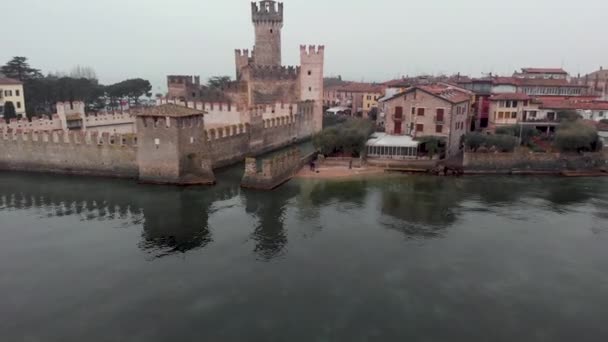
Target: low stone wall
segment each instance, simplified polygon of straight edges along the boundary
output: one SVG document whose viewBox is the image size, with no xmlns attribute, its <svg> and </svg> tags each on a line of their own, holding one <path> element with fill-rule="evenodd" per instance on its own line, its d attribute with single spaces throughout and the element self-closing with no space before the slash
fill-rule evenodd
<svg viewBox="0 0 608 342">
<path fill-rule="evenodd" d="M 433 170 L 436 167 L 439 160 L 421 159 L 400 160 L 390 159 L 368 158 L 366 164 L 371 166 L 382 167 L 388 170 L 411 172 L 425 172 Z"/>
<path fill-rule="evenodd" d="M 340 166 L 347 167 L 351 166 L 352 161 L 352 168 L 360 168 L 364 165 L 360 158 L 344 157 L 322 157 L 318 159 L 318 166 Z"/>
<path fill-rule="evenodd" d="M 463 166 L 465 173 L 520 173 L 531 172 L 558 173 L 566 171 L 598 170 L 608 165 L 608 153 L 604 152 L 577 154 L 552 153 L 512 152 L 514 153 L 481 153 L 465 152 L 463 159 Z"/>
<path fill-rule="evenodd" d="M 312 154 L 302 157 L 298 148 L 296 148 L 277 155 L 270 159 L 262 160 L 262 171 L 258 170 L 256 158 L 246 158 L 244 175 L 241 183 L 241 187 L 262 190 L 271 190 L 281 185 L 290 179 L 301 169 L 304 164 L 308 163 L 313 156 Z"/>
<path fill-rule="evenodd" d="M 86 134 L 82 133 L 46 132 L 41 133 L 13 131 L 9 133 L 0 130 L 0 170 L 31 171 L 128 178 L 137 178 L 139 173 L 137 161 L 137 148 L 134 136 Z"/>
</svg>

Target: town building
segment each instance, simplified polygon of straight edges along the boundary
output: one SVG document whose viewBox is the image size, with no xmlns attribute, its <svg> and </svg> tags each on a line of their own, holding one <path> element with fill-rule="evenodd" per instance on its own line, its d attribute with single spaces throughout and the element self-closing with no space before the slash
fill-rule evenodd
<svg viewBox="0 0 608 342">
<path fill-rule="evenodd" d="M 351 108 L 351 113 L 365 117 L 367 117 L 370 111 L 374 108 L 378 108 L 378 101 L 384 94 L 385 88 L 383 85 L 370 83 L 349 82 L 344 84 L 335 85 L 327 88 L 324 93 L 324 104 L 329 107 L 334 107 L 338 106 Z"/>
<path fill-rule="evenodd" d="M 569 76 L 568 72 L 561 68 L 522 68 L 520 72 L 515 72 L 512 76 L 518 78 L 533 79 L 557 79 L 568 80 Z"/>
<path fill-rule="evenodd" d="M 17 116 L 25 117 L 26 111 L 23 83 L 18 80 L 8 78 L 0 77 L 0 116 L 4 117 L 3 116 L 4 111 L 4 107 L 7 102 L 12 102 L 16 112 Z"/>
<path fill-rule="evenodd" d="M 529 95 L 522 93 L 506 93 L 494 95 L 490 99 L 490 116 L 489 129 L 493 131 L 502 126 L 510 126 L 525 122 L 536 122 L 540 124 L 544 122 L 549 123 L 555 123 L 557 119 L 554 112 L 549 116 L 543 116 L 540 112 L 540 102 L 534 100 Z"/>
<path fill-rule="evenodd" d="M 560 113 L 565 112 L 576 112 L 582 119 L 598 122 L 604 119 L 608 119 L 608 101 L 600 101 L 584 99 L 580 99 L 575 97 L 534 97 L 521 93 L 507 93 L 494 95 L 490 99 L 490 122 L 489 129 L 493 131 L 502 126 L 509 126 L 521 124 L 534 126 L 541 131 L 553 132 L 560 122 Z"/>
<path fill-rule="evenodd" d="M 471 111 L 473 115 L 472 122 L 473 124 L 471 128 L 473 130 L 487 128 L 489 124 L 490 106 L 490 98 L 492 94 L 493 85 L 493 81 L 491 77 L 486 77 L 482 78 L 463 78 L 457 81 L 457 85 L 474 93 L 474 100 L 471 106 Z"/>
<path fill-rule="evenodd" d="M 599 70 L 593 72 L 582 77 L 578 78 L 578 83 L 589 87 L 590 94 L 597 96 L 601 100 L 608 101 L 608 71 L 602 67 L 600 67 Z"/>
<path fill-rule="evenodd" d="M 447 156 L 454 155 L 460 150 L 461 138 L 468 131 L 469 113 L 473 93 L 457 87 L 453 87 L 446 84 L 435 84 L 424 86 L 416 86 L 395 95 L 391 98 L 384 101 L 384 107 L 387 113 L 385 120 L 386 133 L 393 135 L 405 135 L 415 139 L 428 136 L 445 138 Z"/>
</svg>

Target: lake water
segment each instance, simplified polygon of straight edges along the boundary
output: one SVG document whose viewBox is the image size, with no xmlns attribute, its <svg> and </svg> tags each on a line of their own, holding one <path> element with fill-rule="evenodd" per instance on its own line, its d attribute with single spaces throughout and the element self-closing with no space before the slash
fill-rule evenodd
<svg viewBox="0 0 608 342">
<path fill-rule="evenodd" d="M 217 187 L 185 188 L 139 185 L 132 181 L 0 172 L 0 341 L 8 341 L 368 341 L 608 341 L 608 179 L 496 177 L 441 178 L 420 176 L 406 176 L 349 181 L 294 180 L 274 192 L 244 191 L 238 187 L 242 166 L 220 171 Z"/>
</svg>

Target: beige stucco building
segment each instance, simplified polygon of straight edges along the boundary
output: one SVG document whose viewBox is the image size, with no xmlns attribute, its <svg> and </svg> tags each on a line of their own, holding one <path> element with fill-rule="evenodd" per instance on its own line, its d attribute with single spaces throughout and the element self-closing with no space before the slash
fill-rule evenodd
<svg viewBox="0 0 608 342">
<path fill-rule="evenodd" d="M 414 138 L 419 138 L 425 136 L 434 136 L 446 138 L 446 151 L 449 156 L 459 152 L 461 138 L 467 131 L 469 119 L 469 112 L 472 94 L 463 90 L 440 84 L 434 85 L 413 87 L 384 101 L 384 107 L 386 111 L 385 128 L 387 133 L 393 135 L 408 135 Z"/>
<path fill-rule="evenodd" d="M 6 78 L 0 78 L 0 116 L 3 116 L 4 111 L 4 107 L 7 102 L 12 102 L 14 106 L 17 115 L 25 116 L 26 111 L 25 104 L 25 100 L 23 88 L 23 83 L 17 80 Z"/>
</svg>

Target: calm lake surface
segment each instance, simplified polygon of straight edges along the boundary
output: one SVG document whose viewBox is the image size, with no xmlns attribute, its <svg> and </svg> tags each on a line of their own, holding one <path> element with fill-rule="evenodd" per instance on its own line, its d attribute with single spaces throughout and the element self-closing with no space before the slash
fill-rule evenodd
<svg viewBox="0 0 608 342">
<path fill-rule="evenodd" d="M 8 341 L 414 341 L 608 341 L 608 179 L 588 179 L 497 177 L 446 178 L 407 176 L 349 181 L 294 180 L 272 193 L 241 190 L 238 185 L 243 167 L 235 167 L 218 173 L 219 185 L 209 188 L 181 188 L 139 185 L 132 181 L 0 172 L 0 341 Z"/>
</svg>

